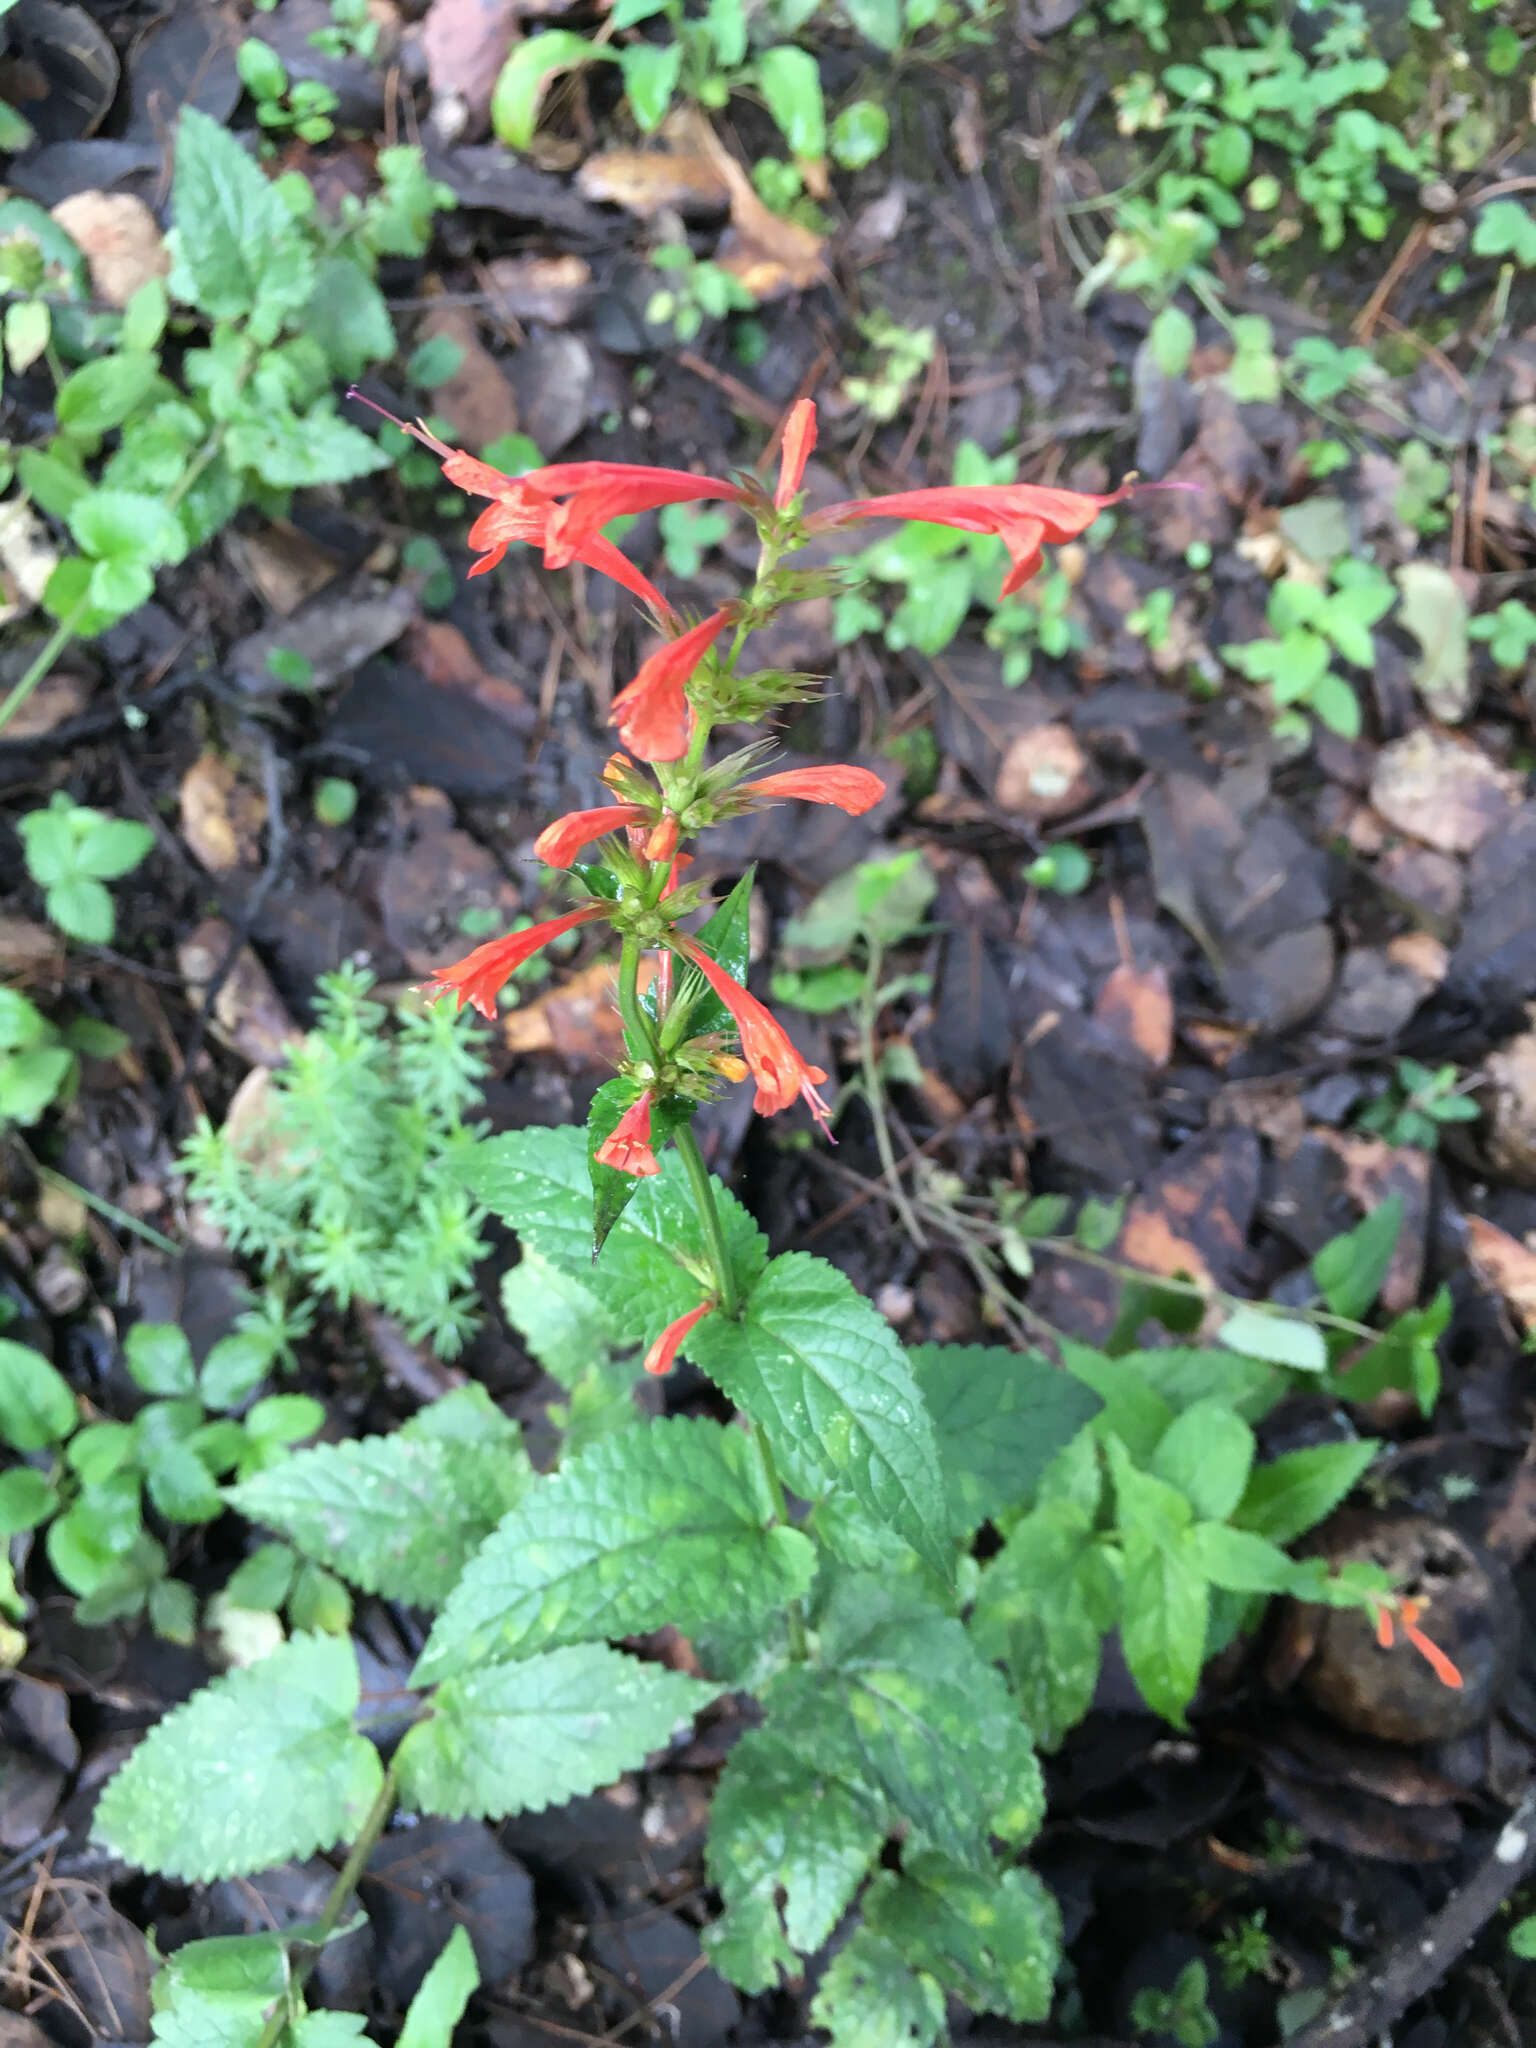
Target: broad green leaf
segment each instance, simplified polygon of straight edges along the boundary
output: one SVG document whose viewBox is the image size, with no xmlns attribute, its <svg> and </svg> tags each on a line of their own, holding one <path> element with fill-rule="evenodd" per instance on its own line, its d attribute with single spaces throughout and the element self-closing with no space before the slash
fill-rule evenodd
<svg viewBox="0 0 1536 2048">
<path fill-rule="evenodd" d="M 867 1926 L 891 1942 L 910 1964 L 926 1972 L 974 2011 L 999 2013 L 1019 2022 L 1041 2022 L 1048 2017 L 1062 1952 L 1061 1916 L 1055 1900 L 1037 1875 L 1026 1868 L 977 1870 L 929 1852 L 904 1858 L 902 1873 L 881 1872 L 871 1884 L 862 1903 Z"/>
<path fill-rule="evenodd" d="M 1323 1444 L 1290 1452 L 1254 1469 L 1233 1519 L 1238 1527 L 1256 1532 L 1278 1544 L 1289 1543 L 1326 1518 L 1364 1475 L 1380 1446 L 1374 1439 Z"/>
<path fill-rule="evenodd" d="M 106 944 L 111 940 L 115 926 L 115 912 L 112 897 L 102 883 L 90 877 L 77 876 L 53 884 L 45 891 L 45 903 L 49 919 L 68 935 L 88 944 Z"/>
<path fill-rule="evenodd" d="M 970 1627 L 980 1653 L 1007 1666 L 1023 1712 L 1042 1747 L 1053 1750 L 1090 1708 L 1099 1676 L 1104 1635 L 1119 1618 L 1119 1587 L 1111 1555 L 1095 1536 L 1095 1511 L 1069 1499 L 1045 1500 L 1014 1528 L 1001 1552 L 982 1571 Z"/>
<path fill-rule="evenodd" d="M 26 1126 L 36 1121 L 60 1092 L 75 1067 L 75 1055 L 66 1048 L 56 1046 L 36 1048 L 0 1058 L 0 1125 L 7 1121 Z"/>
<path fill-rule="evenodd" d="M 1215 1521 L 1198 1524 L 1191 1533 L 1190 1559 L 1214 1586 L 1242 1594 L 1278 1594 L 1297 1591 L 1301 1573 L 1295 1562 L 1265 1537 Z"/>
<path fill-rule="evenodd" d="M 565 29 L 538 32 L 515 45 L 498 75 L 491 102 L 491 122 L 499 140 L 515 150 L 526 150 L 531 143 L 545 91 L 556 76 L 598 60 L 616 60 L 618 53 L 595 44 L 587 38 Z"/>
<path fill-rule="evenodd" d="M 688 1336 L 686 1352 L 765 1433 L 787 1485 L 810 1500 L 840 1485 L 947 1578 L 954 1568 L 948 1508 L 933 1429 L 913 1374 L 886 1321 L 837 1269 L 804 1253 L 774 1259 L 749 1296 L 739 1321 L 712 1314 Z"/>
<path fill-rule="evenodd" d="M 1115 1360 L 1090 1347 L 1069 1341 L 1062 1345 L 1063 1363 L 1071 1374 L 1098 1395 L 1105 1405 L 1092 1424 L 1096 1435 L 1121 1441 L 1134 1457 L 1148 1457 L 1175 1417 L 1173 1407 L 1147 1382 L 1138 1368 L 1135 1354 Z"/>
<path fill-rule="evenodd" d="M 390 458 L 372 437 L 326 409 L 327 400 L 301 417 L 278 411 L 246 416 L 228 428 L 224 453 L 235 469 L 253 469 L 262 482 L 282 489 L 349 481 L 389 466 Z"/>
<path fill-rule="evenodd" d="M 1172 1535 L 1138 1523 L 1125 1530 L 1121 1642 L 1129 1670 L 1147 1703 L 1176 1726 L 1183 1727 L 1185 1711 L 1198 1685 L 1208 1624 L 1209 1584 L 1194 1555 L 1189 1529 Z"/>
<path fill-rule="evenodd" d="M 1323 1373 L 1329 1368 L 1326 1343 L 1319 1327 L 1244 1304 L 1227 1317 L 1218 1331 L 1219 1340 L 1236 1352 L 1305 1373 Z"/>
<path fill-rule="evenodd" d="M 1260 1421 L 1290 1388 L 1281 1372 L 1265 1362 L 1223 1350 L 1176 1347 L 1124 1353 L 1112 1363 L 1133 1372 L 1137 1382 L 1155 1392 L 1174 1416 L 1198 1401 L 1215 1400 L 1251 1424 Z"/>
<path fill-rule="evenodd" d="M 1353 1404 L 1366 1404 L 1391 1387 L 1416 1392 L 1426 1418 L 1432 1411 L 1438 1391 L 1439 1369 L 1436 1346 L 1449 1321 L 1452 1303 L 1449 1288 L 1443 1285 L 1427 1308 L 1410 1310 L 1393 1320 L 1378 1342 L 1345 1368 L 1329 1375 L 1328 1391 Z"/>
<path fill-rule="evenodd" d="M 27 1466 L 18 1466 L 0 1475 L 0 1536 L 6 1537 L 36 1526 L 53 1512 L 57 1504 L 57 1496 L 53 1487 L 43 1473 Z"/>
<path fill-rule="evenodd" d="M 0 1051 L 23 1050 L 52 1042 L 55 1036 L 53 1028 L 40 1010 L 18 990 L 0 986 Z"/>
<path fill-rule="evenodd" d="M 574 1386 L 589 1369 L 605 1361 L 610 1349 L 620 1341 L 618 1325 L 587 1288 L 532 1248 L 525 1248 L 521 1261 L 503 1277 L 501 1294 L 504 1313 L 540 1364 L 567 1389 Z"/>
<path fill-rule="evenodd" d="M 659 126 L 669 107 L 679 78 L 683 55 L 682 42 L 655 44 L 641 40 L 626 46 L 618 53 L 626 97 L 641 133 L 650 134 Z"/>
<path fill-rule="evenodd" d="M 591 1256 L 591 1200 L 585 1131 L 573 1125 L 554 1129 L 530 1128 L 501 1135 L 475 1147 L 455 1169 L 475 1196 L 520 1233 L 521 1239 L 589 1289 L 636 1343 L 647 1341 L 669 1322 L 698 1304 L 706 1286 L 699 1276 L 710 1271 L 707 1248 L 685 1172 L 675 1153 L 663 1158 L 659 1175 L 648 1180 L 613 1228 L 595 1265 Z M 716 1182 L 716 1201 L 739 1285 L 745 1293 L 762 1269 L 765 1243 L 748 1213 Z"/>
<path fill-rule="evenodd" d="M 819 65 L 814 54 L 798 46 L 786 44 L 763 50 L 757 61 L 757 79 L 770 114 L 795 158 L 806 160 L 822 159 L 826 150 L 826 120 Z"/>
<path fill-rule="evenodd" d="M 831 2033 L 833 2048 L 933 2048 L 943 2026 L 945 2014 L 944 1994 L 932 1978 L 910 1967 L 897 1947 L 865 1926 L 858 1926 L 825 1971 L 810 2010 L 813 2023 Z"/>
<path fill-rule="evenodd" d="M 274 339 L 283 317 L 308 303 L 314 286 L 314 264 L 307 239 L 296 231 L 291 214 L 267 177 L 229 129 L 192 105 L 182 107 L 177 126 L 172 203 L 174 227 L 169 239 L 173 257 L 169 292 L 215 320 L 238 320 L 259 311 L 265 339 Z"/>
<path fill-rule="evenodd" d="M 158 357 L 151 352 L 109 354 L 72 371 L 60 387 L 54 404 L 58 427 L 65 433 L 84 439 L 95 438 L 121 425 L 146 400 L 160 374 Z"/>
<path fill-rule="evenodd" d="M 366 1591 L 432 1608 L 442 1604 L 508 1504 L 496 1482 L 501 1477 L 516 1490 L 530 1476 L 526 1458 L 510 1455 L 499 1445 L 450 1444 L 394 1433 L 299 1451 L 229 1489 L 227 1498 L 252 1520 L 277 1530 L 300 1550 Z M 505 1468 L 504 1474 L 480 1470 L 488 1464 Z"/>
<path fill-rule="evenodd" d="M 908 1357 L 931 1416 L 945 1478 L 953 1535 L 966 1538 L 998 1511 L 1027 1499 L 1050 1460 L 1098 1411 L 1102 1403 L 1092 1391 L 1039 1353 L 1015 1353 L 1002 1346 L 926 1345 L 909 1350 Z"/>
<path fill-rule="evenodd" d="M 152 1395 L 183 1396 L 195 1392 L 196 1376 L 189 1344 L 184 1332 L 177 1325 L 140 1322 L 134 1325 L 124 1341 L 124 1361 L 130 1375 L 142 1390 Z"/>
<path fill-rule="evenodd" d="M 1469 604 L 1450 569 L 1443 564 L 1422 560 L 1411 560 L 1400 565 L 1395 575 L 1402 595 L 1396 618 L 1419 642 L 1420 653 L 1412 668 L 1413 683 L 1434 717 L 1453 722 L 1463 719 L 1471 707 L 1470 646 L 1468 638 Z"/>
<path fill-rule="evenodd" d="M 705 1945 L 715 1965 L 742 1990 L 759 1993 L 777 1984 L 780 1970 L 797 1973 L 801 1956 L 819 1950 L 844 1912 L 890 1827 L 884 1800 L 864 1786 L 844 1781 L 809 1757 L 795 1730 L 773 1722 L 744 1734 L 731 1751 L 711 1808 L 707 1863 L 710 1880 L 721 1893 L 724 1910 L 705 1935 Z"/>
<path fill-rule="evenodd" d="M 223 1600 L 229 1606 L 260 1613 L 278 1611 L 290 1592 L 300 1559 L 287 1544 L 265 1542 L 246 1558 L 229 1578 L 223 1590 Z"/>
<path fill-rule="evenodd" d="M 1255 1439 L 1247 1424 L 1216 1401 L 1197 1402 L 1176 1419 L 1159 1442 L 1149 1465 L 1153 1474 L 1180 1490 L 1201 1520 L 1225 1520 L 1242 1497 L 1255 1456 Z"/>
<path fill-rule="evenodd" d="M 309 1855 L 355 1837 L 383 1782 L 376 1748 L 352 1727 L 359 1702 L 358 1668 L 351 1643 L 323 1635 L 299 1635 L 257 1665 L 227 1673 L 156 1724 L 105 1788 L 95 1813 L 94 1834 L 114 1853 L 135 1866 L 193 1882 L 209 1882 Z"/>
<path fill-rule="evenodd" d="M 141 492 L 100 488 L 90 491 L 75 502 L 67 518 L 74 538 L 86 554 L 101 560 L 121 560 L 150 565 L 181 560 L 186 552 L 185 534 L 172 512 L 157 500 Z M 105 879 L 127 871 L 153 845 L 153 834 L 135 821 L 103 819 L 103 825 L 131 826 L 134 836 L 143 835 L 144 842 L 134 860 L 114 868 L 81 859 L 84 870 Z"/>
<path fill-rule="evenodd" d="M 78 1418 L 76 1398 L 59 1372 L 33 1348 L 0 1336 L 0 1437 L 15 1450 L 26 1452 L 46 1449 L 62 1441 L 74 1428 Z"/>
<path fill-rule="evenodd" d="M 1312 1259 L 1312 1273 L 1332 1313 L 1355 1320 L 1364 1316 L 1377 1298 L 1386 1278 L 1401 1229 L 1405 1205 L 1401 1193 L 1394 1192 L 1377 1208 L 1367 1213 L 1354 1228 L 1331 1239 Z"/>
<path fill-rule="evenodd" d="M 858 99 L 845 106 L 833 121 L 829 133 L 829 148 L 834 160 L 844 169 L 857 170 L 875 161 L 883 154 L 889 143 L 890 127 L 888 111 L 880 102 L 870 99 Z"/>
<path fill-rule="evenodd" d="M 1182 375 L 1193 353 L 1197 338 L 1194 322 L 1182 308 L 1171 304 L 1164 307 L 1155 317 L 1148 332 L 1147 343 L 1157 367 L 1165 377 L 1176 378 Z"/>
<path fill-rule="evenodd" d="M 901 0 L 842 0 L 843 8 L 859 34 L 877 47 L 887 52 L 894 52 L 902 46 L 903 20 Z"/>
<path fill-rule="evenodd" d="M 640 1634 L 670 1622 L 686 1632 L 709 1621 L 772 1611 L 805 1593 L 815 1569 L 815 1550 L 804 1534 L 771 1525 L 775 1506 L 754 1447 L 746 1434 L 706 1420 L 659 1420 L 595 1443 L 531 1489 L 469 1564 L 433 1630 L 412 1682 L 422 1686 L 473 1666 L 562 1644 Z"/>
<path fill-rule="evenodd" d="M 410 2005 L 395 2048 L 451 2048 L 454 2031 L 480 1979 L 474 1948 L 464 1924 L 455 1926 L 445 1946 L 434 1961 Z"/>
<path fill-rule="evenodd" d="M 152 2037 L 156 2048 L 257 2048 L 271 2004 L 286 1993 L 291 1970 L 282 1938 L 274 1932 L 249 1935 L 214 1937 L 185 1944 L 168 1958 L 154 1982 L 155 2008 Z"/>
<path fill-rule="evenodd" d="M 494 1665 L 443 1683 L 434 1695 L 432 1717 L 407 1732 L 396 1757 L 402 1800 L 410 1807 L 449 1818 L 494 1817 L 556 1805 L 610 1783 L 668 1741 L 677 1728 L 719 1695 L 720 1688 L 591 1643 L 555 1649 L 518 1662 Z"/>
<path fill-rule="evenodd" d="M 168 297 L 164 281 L 160 276 L 152 276 L 135 290 L 124 307 L 120 338 L 122 348 L 129 354 L 157 350 L 163 336 L 168 314 Z"/>
<path fill-rule="evenodd" d="M 205 1464 L 188 1442 L 164 1442 L 145 1454 L 143 1467 L 147 1491 L 156 1510 L 168 1520 L 180 1523 L 198 1523 L 212 1520 L 223 1510 L 224 1501 Z"/>
<path fill-rule="evenodd" d="M 324 350 L 336 379 L 355 380 L 373 363 L 389 360 L 395 353 L 397 344 L 392 319 L 378 286 L 363 267 L 348 256 L 336 254 L 324 258 L 317 266 L 313 294 L 302 318 L 303 331 L 313 337 Z"/>
<path fill-rule="evenodd" d="M 1002 1675 L 983 1660 L 958 1620 L 925 1606 L 894 1607 L 883 1580 L 849 1578 L 821 1631 L 822 1665 L 794 1665 L 770 1680 L 762 1694 L 770 1723 L 793 1733 L 807 1757 L 832 1774 L 880 1795 L 932 1845 L 958 1860 L 986 1867 L 990 1834 L 1019 1844 L 1033 1836 L 1043 1815 L 1044 1799 L 1038 1761 Z"/>
</svg>

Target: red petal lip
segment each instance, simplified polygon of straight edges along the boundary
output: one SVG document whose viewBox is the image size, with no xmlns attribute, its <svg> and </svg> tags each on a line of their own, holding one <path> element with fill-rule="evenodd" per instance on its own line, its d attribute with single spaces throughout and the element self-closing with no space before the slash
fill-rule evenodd
<svg viewBox="0 0 1536 2048">
<path fill-rule="evenodd" d="M 824 1071 L 804 1061 L 772 1013 L 690 938 L 678 940 L 678 949 L 696 967 L 735 1020 L 743 1054 L 757 1084 L 753 1107 L 760 1114 L 773 1114 L 791 1105 L 798 1096 L 803 1096 L 820 1122 L 830 1114 L 814 1088 L 828 1078 Z"/>
<path fill-rule="evenodd" d="M 651 1147 L 651 1091 L 646 1089 L 625 1112 L 609 1135 L 596 1150 L 595 1156 L 599 1163 L 638 1177 L 654 1175 L 661 1171 Z"/>
<path fill-rule="evenodd" d="M 683 758 L 692 735 L 694 716 L 684 688 L 712 642 L 735 615 L 735 607 L 726 606 L 656 650 L 613 701 L 608 721 L 618 727 L 624 745 L 634 757 L 650 761 L 671 761 Z"/>
<path fill-rule="evenodd" d="M 458 961 L 437 970 L 418 989 L 429 1000 L 451 992 L 457 996 L 456 1008 L 461 1010 L 467 1001 L 491 1022 L 496 1018 L 496 996 L 514 971 L 550 941 L 578 925 L 606 914 L 608 906 L 595 900 L 557 918 L 483 944 Z"/>
<path fill-rule="evenodd" d="M 647 1351 L 644 1361 L 644 1371 L 654 1375 L 665 1375 L 672 1370 L 678 1350 L 683 1340 L 696 1324 L 715 1307 L 713 1300 L 706 1300 L 671 1323 L 659 1334 Z"/>
<path fill-rule="evenodd" d="M 851 816 L 860 816 L 875 806 L 886 794 L 886 783 L 871 771 L 847 764 L 827 767 L 783 770 L 742 785 L 740 793 L 766 803 L 792 798 L 838 807 Z"/>
<path fill-rule="evenodd" d="M 567 868 L 582 847 L 612 831 L 647 820 L 650 814 L 638 804 L 618 803 L 567 814 L 545 827 L 534 842 L 534 854 L 551 867 Z"/>
</svg>

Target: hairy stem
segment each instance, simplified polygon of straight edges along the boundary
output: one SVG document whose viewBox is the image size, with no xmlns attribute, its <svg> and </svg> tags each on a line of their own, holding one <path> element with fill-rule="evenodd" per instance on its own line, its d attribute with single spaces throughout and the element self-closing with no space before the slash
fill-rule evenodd
<svg viewBox="0 0 1536 2048">
<path fill-rule="evenodd" d="M 638 988 L 638 977 L 642 950 L 638 940 L 627 935 L 622 938 L 618 985 L 618 1002 L 631 1057 L 638 1059 L 655 1059 L 657 1055 L 655 1036 L 640 1004 Z"/>
<path fill-rule="evenodd" d="M 289 2026 L 293 2010 L 322 1953 L 324 1941 L 339 1922 L 396 1803 L 393 1765 L 387 1767 L 378 1793 L 328 1895 L 314 1926 L 311 1952 L 294 1963 L 288 1991 L 269 2015 L 254 2048 L 276 2048 Z"/>
<path fill-rule="evenodd" d="M 720 1311 L 733 1318 L 739 1315 L 741 1305 L 709 1174 L 690 1122 L 680 1127 L 674 1137 L 674 1143 L 683 1160 L 695 1199 L 716 1278 Z"/>
</svg>

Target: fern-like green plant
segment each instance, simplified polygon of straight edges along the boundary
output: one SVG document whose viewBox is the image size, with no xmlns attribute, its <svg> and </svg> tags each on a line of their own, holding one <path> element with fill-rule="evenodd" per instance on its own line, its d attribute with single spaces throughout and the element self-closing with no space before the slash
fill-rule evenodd
<svg viewBox="0 0 1536 2048">
<path fill-rule="evenodd" d="M 259 1130 L 216 1129 L 204 1119 L 182 1151 L 189 1189 L 237 1253 L 256 1262 L 266 1277 L 287 1279 L 346 1308 L 355 1301 L 376 1306 L 397 1319 L 414 1341 L 430 1341 L 443 1358 L 455 1356 L 479 1323 L 470 1279 L 486 1247 L 479 1231 L 484 1212 L 451 1168 L 478 1131 L 463 1121 L 485 1081 L 484 1033 L 456 1019 L 446 1006 L 401 1012 L 391 1033 L 383 1006 L 367 999 L 372 977 L 350 966 L 321 979 L 315 1025 L 273 1077 Z"/>
</svg>

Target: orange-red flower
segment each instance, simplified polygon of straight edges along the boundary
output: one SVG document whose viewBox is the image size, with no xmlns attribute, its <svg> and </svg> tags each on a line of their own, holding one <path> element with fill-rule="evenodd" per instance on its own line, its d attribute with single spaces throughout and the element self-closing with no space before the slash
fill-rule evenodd
<svg viewBox="0 0 1536 2048">
<path fill-rule="evenodd" d="M 696 942 L 683 937 L 676 942 L 680 951 L 700 972 L 736 1022 L 743 1055 L 757 1084 L 753 1107 L 760 1114 L 773 1114 L 791 1105 L 798 1096 L 803 1098 L 824 1130 L 829 1126 L 830 1110 L 813 1085 L 827 1081 L 827 1073 L 803 1060 L 771 1012 L 715 962 Z"/>
<path fill-rule="evenodd" d="M 816 444 L 817 420 L 814 403 L 809 398 L 799 400 L 791 409 L 783 427 L 779 479 L 774 499 L 775 508 L 781 511 L 787 507 L 800 488 L 807 461 Z"/>
<path fill-rule="evenodd" d="M 908 519 L 943 525 L 969 532 L 997 534 L 1003 538 L 1013 564 L 1002 586 L 1004 595 L 1016 592 L 1040 568 L 1042 545 L 1075 539 L 1109 506 L 1121 501 L 1135 486 L 1128 483 L 1112 494 L 1096 495 L 1028 484 L 979 486 L 941 486 L 839 503 L 811 516 L 806 522 L 807 531 L 821 531 L 872 518 Z"/>
<path fill-rule="evenodd" d="M 649 814 L 642 806 L 630 803 L 618 803 L 566 814 L 545 827 L 534 842 L 534 854 L 549 866 L 567 869 L 579 851 L 592 841 L 620 828 L 647 821 Z"/>
<path fill-rule="evenodd" d="M 715 1307 L 713 1300 L 706 1300 L 668 1325 L 651 1344 L 644 1358 L 644 1371 L 654 1375 L 665 1375 L 672 1370 L 680 1344 L 696 1324 Z"/>
<path fill-rule="evenodd" d="M 434 972 L 418 991 L 431 1000 L 451 991 L 457 995 L 456 1008 L 461 1010 L 467 1001 L 486 1018 L 495 1021 L 496 997 L 511 974 L 543 946 L 573 927 L 605 914 L 608 905 L 595 900 L 557 918 L 543 922 L 483 944 L 462 959 Z"/>
<path fill-rule="evenodd" d="M 868 811 L 884 797 L 887 787 L 881 778 L 869 770 L 848 764 L 823 767 L 780 771 L 741 785 L 738 795 L 766 803 L 793 798 L 836 807 L 855 817 Z"/>
<path fill-rule="evenodd" d="M 680 830 L 678 817 L 668 812 L 655 826 L 647 837 L 643 851 L 646 859 L 653 862 L 670 861 L 677 848 Z"/>
<path fill-rule="evenodd" d="M 552 465 L 531 473 L 522 481 L 540 494 L 562 499 L 545 534 L 545 567 L 558 568 L 581 556 L 601 527 L 613 519 L 675 503 L 712 499 L 741 500 L 742 487 L 720 479 L 667 468 L 598 462 Z"/>
<path fill-rule="evenodd" d="M 1441 1683 L 1450 1689 L 1461 1690 L 1465 1681 L 1458 1667 L 1418 1624 L 1424 1606 L 1418 1600 L 1406 1599 L 1400 1602 L 1399 1615 L 1405 1639 L 1425 1660 Z M 1395 1638 L 1393 1617 L 1388 1607 L 1383 1604 L 1376 1609 L 1376 1640 L 1383 1649 L 1391 1648 Z"/>
<path fill-rule="evenodd" d="M 611 1133 L 596 1149 L 595 1156 L 598 1162 L 619 1171 L 640 1177 L 659 1174 L 659 1164 L 651 1147 L 651 1122 L 652 1092 L 646 1089 L 623 1114 Z"/>
<path fill-rule="evenodd" d="M 678 760 L 686 753 L 694 725 L 694 715 L 684 688 L 712 642 L 735 615 L 735 608 L 728 605 L 662 646 L 644 662 L 631 682 L 614 698 L 608 721 L 618 727 L 624 744 L 634 756 L 650 761 Z"/>
</svg>

